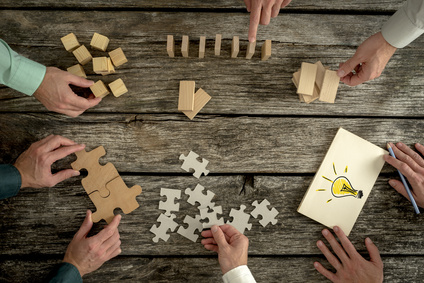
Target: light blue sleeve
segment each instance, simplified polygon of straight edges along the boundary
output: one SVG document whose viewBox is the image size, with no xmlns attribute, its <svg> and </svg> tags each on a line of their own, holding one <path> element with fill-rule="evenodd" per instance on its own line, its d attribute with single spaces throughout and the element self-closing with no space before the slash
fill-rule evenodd
<svg viewBox="0 0 424 283">
<path fill-rule="evenodd" d="M 22 56 L 18 54 L 9 47 L 7 43 L 0 39 L 0 84 L 3 84 L 27 95 L 32 95 L 40 85 L 46 73 L 46 67 L 36 62 Z"/>
</svg>

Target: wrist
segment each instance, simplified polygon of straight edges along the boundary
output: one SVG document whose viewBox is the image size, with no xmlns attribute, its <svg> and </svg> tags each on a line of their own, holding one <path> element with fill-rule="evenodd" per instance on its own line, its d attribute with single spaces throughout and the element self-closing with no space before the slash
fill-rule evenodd
<svg viewBox="0 0 424 283">
<path fill-rule="evenodd" d="M 28 185 L 27 179 L 24 174 L 22 168 L 21 170 L 20 166 L 15 163 L 13 166 L 17 169 L 20 175 L 21 180 L 21 184 L 20 188 L 23 188 L 30 187 L 29 183 Z"/>
</svg>

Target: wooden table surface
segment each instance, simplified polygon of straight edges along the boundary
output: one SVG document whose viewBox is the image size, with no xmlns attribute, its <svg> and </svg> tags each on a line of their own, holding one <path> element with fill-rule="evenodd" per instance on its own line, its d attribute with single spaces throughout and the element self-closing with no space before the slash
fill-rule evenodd
<svg viewBox="0 0 424 283">
<path fill-rule="evenodd" d="M 267 198 L 279 212 L 277 225 L 263 227 L 252 217 L 253 228 L 245 233 L 250 238 L 249 265 L 258 282 L 324 282 L 325 278 L 314 269 L 313 261 L 325 261 L 316 246 L 323 226 L 297 213 L 297 208 L 339 127 L 344 128 L 383 148 L 388 141 L 402 141 L 411 146 L 416 142 L 424 142 L 424 37 L 396 52 L 380 78 L 354 88 L 341 84 L 335 104 L 300 102 L 290 78 L 303 62 L 321 61 L 332 69 L 352 56 L 360 43 L 378 30 L 403 1 L 371 1 L 293 1 L 268 27 L 259 27 L 257 52 L 251 61 L 245 59 L 249 18 L 242 0 L 203 1 L 199 0 L 138 1 L 130 0 L 18 1 L 0 0 L 0 36 L 16 51 L 45 65 L 65 69 L 77 62 L 63 47 L 59 38 L 73 31 L 81 42 L 87 45 L 95 31 L 111 39 L 108 51 L 121 46 L 130 60 L 113 75 L 101 78 L 107 83 L 122 77 L 130 91 L 118 99 L 110 95 L 97 106 L 75 119 L 49 112 L 36 100 L 5 87 L 0 87 L 0 163 L 10 163 L 32 143 L 50 134 L 62 135 L 93 148 L 103 145 L 108 153 L 101 162 L 113 162 L 128 186 L 141 185 L 144 191 L 137 199 L 141 207 L 121 220 L 122 254 L 83 279 L 87 282 L 220 282 L 221 275 L 216 255 L 205 250 L 199 241 L 194 243 L 174 232 L 167 242 L 154 243 L 149 230 L 161 212 L 158 208 L 160 187 L 183 189 L 200 183 L 216 194 L 214 201 L 223 208 L 226 220 L 230 210 L 244 204 L 250 213 L 252 201 Z M 18 196 L 1 201 L 0 232 L 0 282 L 41 282 L 61 260 L 68 244 L 84 219 L 86 208 L 96 210 L 81 185 L 81 177 L 74 177 L 50 189 L 22 189 Z M 388 186 L 387 179 L 398 176 L 394 169 L 386 164 L 349 237 L 358 250 L 368 257 L 363 240 L 369 235 L 379 248 L 385 265 L 386 282 L 417 282 L 424 279 L 424 221 L 422 216 L 416 216 L 410 203 Z M 177 110 L 179 80 L 193 80 L 213 98 L 192 122 Z M 178 156 L 192 150 L 210 161 L 208 168 L 211 173 L 199 180 L 181 170 Z M 179 49 L 182 34 L 191 36 L 190 58 L 182 58 L 178 49 L 176 58 L 169 58 L 166 52 L 166 37 L 173 34 Z M 183 194 L 176 222 L 182 224 L 185 215 L 195 216 L 197 209 L 186 202 L 187 196 Z M 273 41 L 271 59 L 260 62 L 260 45 L 266 38 Z M 231 37 L 240 36 L 241 50 L 238 59 L 229 59 Z M 213 56 L 215 33 L 223 33 L 222 56 Z M 205 59 L 197 58 L 198 39 L 202 34 L 207 37 Z M 55 163 L 54 169 L 70 168 L 74 155 Z M 99 76 L 88 71 L 90 79 L 97 80 Z M 104 225 L 95 224 L 94 233 Z M 93 56 L 101 56 L 103 52 L 93 52 Z"/>
</svg>

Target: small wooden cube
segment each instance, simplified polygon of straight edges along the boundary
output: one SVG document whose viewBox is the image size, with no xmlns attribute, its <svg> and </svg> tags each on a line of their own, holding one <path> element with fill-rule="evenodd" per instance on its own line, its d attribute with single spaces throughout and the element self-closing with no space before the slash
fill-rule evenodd
<svg viewBox="0 0 424 283">
<path fill-rule="evenodd" d="M 96 97 L 98 97 L 102 98 L 109 94 L 109 92 L 104 83 L 102 83 L 104 82 L 100 80 L 91 86 L 90 87 L 91 90 Z"/>
<path fill-rule="evenodd" d="M 246 54 L 246 59 L 251 59 L 253 56 L 255 52 L 256 42 L 256 41 L 252 42 L 249 42 L 247 47 Z"/>
<path fill-rule="evenodd" d="M 181 52 L 183 57 L 188 57 L 189 55 L 189 37 L 186 35 L 185 34 L 182 38 Z"/>
<path fill-rule="evenodd" d="M 170 58 L 171 57 L 175 57 L 175 43 L 173 35 L 168 35 L 167 38 L 167 52 Z"/>
<path fill-rule="evenodd" d="M 68 52 L 71 52 L 78 48 L 80 45 L 76 37 L 73 33 L 71 33 L 61 38 L 61 40 L 65 48 Z"/>
<path fill-rule="evenodd" d="M 204 58 L 205 54 L 206 41 L 206 37 L 204 36 L 200 36 L 199 49 L 199 58 Z"/>
<path fill-rule="evenodd" d="M 85 46 L 83 45 L 80 46 L 80 47 L 73 51 L 74 56 L 76 57 L 78 61 L 81 65 L 84 65 L 92 60 L 92 56 Z"/>
<path fill-rule="evenodd" d="M 83 68 L 80 64 L 77 64 L 68 68 L 67 69 L 68 72 L 72 74 L 80 77 L 87 78 L 86 74 Z"/>
<path fill-rule="evenodd" d="M 262 47 L 261 52 L 262 52 L 261 59 L 263 61 L 268 60 L 271 56 L 271 40 L 265 40 L 265 41 Z"/>
<path fill-rule="evenodd" d="M 93 60 L 93 71 L 97 74 L 108 73 L 108 62 L 107 57 L 94 57 Z"/>
<path fill-rule="evenodd" d="M 101 35 L 97 33 L 94 33 L 94 34 L 91 41 L 90 46 L 95 49 L 103 51 L 106 51 L 109 41 L 108 37 Z"/>
<path fill-rule="evenodd" d="M 236 58 L 239 52 L 239 38 L 238 36 L 234 36 L 232 41 L 231 50 L 231 58 Z"/>
<path fill-rule="evenodd" d="M 115 97 L 118 97 L 125 93 L 129 92 L 128 91 L 122 79 L 118 79 L 109 84 L 109 87 Z"/>
<path fill-rule="evenodd" d="M 215 47 L 215 56 L 219 56 L 221 51 L 222 34 L 216 34 Z"/>
<path fill-rule="evenodd" d="M 114 50 L 110 52 L 109 51 L 109 55 L 114 65 L 117 67 L 124 64 L 124 63 L 128 62 L 128 61 L 122 49 L 123 48 L 118 48 Z"/>
</svg>

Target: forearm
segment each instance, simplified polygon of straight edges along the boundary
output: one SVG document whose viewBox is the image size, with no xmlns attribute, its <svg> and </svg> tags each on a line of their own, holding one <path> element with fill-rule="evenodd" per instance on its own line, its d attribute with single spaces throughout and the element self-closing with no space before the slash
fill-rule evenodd
<svg viewBox="0 0 424 283">
<path fill-rule="evenodd" d="M 53 278 L 49 279 L 49 283 L 83 283 L 82 278 L 77 268 L 73 265 L 65 262 L 61 264 Z"/>
<path fill-rule="evenodd" d="M 256 283 L 256 282 L 247 265 L 241 265 L 229 271 L 223 275 L 223 279 L 224 283 Z"/>
<path fill-rule="evenodd" d="M 15 196 L 19 192 L 21 185 L 21 176 L 18 170 L 15 166 L 8 164 L 0 164 L 0 199 L 3 199 Z"/>
</svg>

